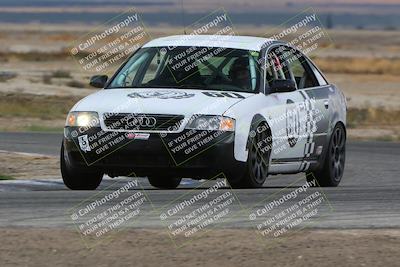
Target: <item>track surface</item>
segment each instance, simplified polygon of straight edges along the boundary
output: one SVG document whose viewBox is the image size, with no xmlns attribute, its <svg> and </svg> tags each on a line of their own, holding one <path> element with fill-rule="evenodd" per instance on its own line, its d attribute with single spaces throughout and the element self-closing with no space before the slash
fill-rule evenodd
<svg viewBox="0 0 400 267">
<path fill-rule="evenodd" d="M 322 188 L 332 208 L 329 212 L 325 212 L 323 217 L 308 227 L 317 228 L 400 228 L 400 143 L 372 142 L 348 142 L 345 173 L 341 185 L 337 188 Z M 59 178 L 51 180 L 15 181 L 0 181 L 0 226 L 19 226 L 68 227 L 73 225 L 70 215 L 69 210 L 81 202 L 95 195 L 98 191 L 67 191 Z M 186 179 L 178 190 L 158 190 L 151 188 L 146 179 L 138 178 L 139 182 L 152 205 L 145 203 L 143 207 L 147 214 L 133 227 L 152 227 L 157 228 L 163 225 L 159 218 L 163 206 L 185 193 L 192 194 L 203 190 L 196 187 L 201 183 Z M 62 136 L 58 134 L 24 133 L 0 133 L 0 150 L 57 155 Z M 297 181 L 296 185 L 301 185 L 303 180 L 298 181 L 305 175 L 299 175 L 273 176 L 269 177 L 263 188 L 251 190 L 232 190 L 241 203 L 244 210 L 250 209 L 255 206 L 261 206 L 260 201 L 278 192 L 287 186 Z M 229 222 L 220 227 L 242 228 L 253 227 L 248 218 L 248 213 L 235 210 L 239 214 Z M 125 184 L 133 178 L 106 179 L 98 189 L 106 189 L 109 193 Z M 199 208 L 205 202 L 199 201 L 192 208 Z M 320 189 L 308 189 L 312 192 Z"/>
</svg>

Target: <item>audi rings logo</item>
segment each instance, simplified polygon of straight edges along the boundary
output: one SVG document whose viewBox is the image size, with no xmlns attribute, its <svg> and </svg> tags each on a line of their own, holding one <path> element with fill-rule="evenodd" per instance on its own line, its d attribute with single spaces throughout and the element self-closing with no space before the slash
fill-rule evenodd
<svg viewBox="0 0 400 267">
<path fill-rule="evenodd" d="M 157 121 L 155 117 L 143 116 L 137 116 L 139 117 L 134 117 L 129 119 L 127 123 L 127 125 L 132 126 L 134 126 L 139 127 L 137 126 L 151 128 L 156 126 Z"/>
</svg>

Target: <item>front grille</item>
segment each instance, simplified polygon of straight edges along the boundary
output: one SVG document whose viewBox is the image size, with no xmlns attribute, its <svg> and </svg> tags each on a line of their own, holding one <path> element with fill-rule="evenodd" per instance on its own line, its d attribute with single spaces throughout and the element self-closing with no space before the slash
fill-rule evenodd
<svg viewBox="0 0 400 267">
<path fill-rule="evenodd" d="M 127 113 L 121 113 L 115 114 L 105 113 L 103 118 L 106 128 L 110 130 L 121 130 L 132 131 L 136 130 L 165 131 L 176 131 L 180 126 L 184 118 L 184 115 L 160 114 L 149 114 Z"/>
</svg>

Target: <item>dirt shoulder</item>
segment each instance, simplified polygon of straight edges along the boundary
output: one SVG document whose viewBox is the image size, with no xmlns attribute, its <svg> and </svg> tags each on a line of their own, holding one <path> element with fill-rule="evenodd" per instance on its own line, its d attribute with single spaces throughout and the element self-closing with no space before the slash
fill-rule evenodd
<svg viewBox="0 0 400 267">
<path fill-rule="evenodd" d="M 4 151 L 0 151 L 0 176 L 5 177 L 16 179 L 32 179 L 40 177 L 41 179 L 52 178 L 57 178 L 61 177 L 59 167 L 59 158 L 54 156 L 50 156 L 37 154 L 32 154 L 13 152 Z"/>
<path fill-rule="evenodd" d="M 291 266 L 398 266 L 400 254 L 399 248 L 400 242 L 400 230 L 312 230 L 302 231 L 289 238 L 273 243 L 269 240 L 262 242 L 254 239 L 254 235 L 248 230 L 214 230 L 205 234 L 198 239 L 181 248 L 176 248 L 163 230 L 141 230 L 135 229 L 120 231 L 113 240 L 91 249 L 85 247 L 78 233 L 72 230 L 48 229 L 2 228 L 0 234 L 2 244 L 0 251 L 3 266 L 143 266 Z"/>
</svg>

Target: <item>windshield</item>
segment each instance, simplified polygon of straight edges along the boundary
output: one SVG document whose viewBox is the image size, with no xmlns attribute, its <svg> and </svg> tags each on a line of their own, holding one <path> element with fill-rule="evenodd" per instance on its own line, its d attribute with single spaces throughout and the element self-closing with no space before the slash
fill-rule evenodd
<svg viewBox="0 0 400 267">
<path fill-rule="evenodd" d="M 143 88 L 147 87 L 156 88 L 183 88 L 209 90 L 231 91 L 256 92 L 259 74 L 257 67 L 258 52 L 243 50 L 224 48 L 198 47 L 189 47 L 179 46 L 177 47 L 158 47 L 142 48 L 136 53 L 131 58 L 115 76 L 108 88 Z"/>
</svg>

